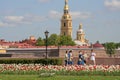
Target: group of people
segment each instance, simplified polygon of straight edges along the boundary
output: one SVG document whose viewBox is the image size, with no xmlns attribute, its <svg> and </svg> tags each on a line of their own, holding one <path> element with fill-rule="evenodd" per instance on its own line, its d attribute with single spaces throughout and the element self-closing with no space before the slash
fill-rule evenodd
<svg viewBox="0 0 120 80">
<path fill-rule="evenodd" d="M 68 51 L 66 51 L 65 58 L 65 65 L 72 65 L 73 63 L 73 59 L 72 50 Z"/>
<path fill-rule="evenodd" d="M 92 48 L 90 55 L 88 57 L 88 53 L 87 55 L 86 51 L 82 50 L 79 51 L 78 55 L 78 59 L 77 64 L 80 65 L 86 65 L 87 61 L 90 59 L 91 60 L 93 65 L 96 65 L 95 58 L 96 54 L 93 50 Z M 65 58 L 65 65 L 73 65 L 73 56 L 72 52 L 74 51 L 70 50 L 68 51 L 66 51 Z"/>
</svg>

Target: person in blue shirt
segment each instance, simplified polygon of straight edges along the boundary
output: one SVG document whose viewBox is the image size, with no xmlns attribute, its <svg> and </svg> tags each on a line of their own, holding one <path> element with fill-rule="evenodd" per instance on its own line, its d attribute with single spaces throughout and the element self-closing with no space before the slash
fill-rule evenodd
<svg viewBox="0 0 120 80">
<path fill-rule="evenodd" d="M 73 58 L 72 51 L 71 49 L 68 53 L 68 65 L 73 65 Z"/>
<path fill-rule="evenodd" d="M 80 49 L 78 57 L 78 63 L 76 64 L 80 65 L 84 65 L 84 57 L 82 51 Z"/>
</svg>

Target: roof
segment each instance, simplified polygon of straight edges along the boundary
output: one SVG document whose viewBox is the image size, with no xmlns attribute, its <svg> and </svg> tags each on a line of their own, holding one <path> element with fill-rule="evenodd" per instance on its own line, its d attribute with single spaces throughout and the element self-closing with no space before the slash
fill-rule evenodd
<svg viewBox="0 0 120 80">
<path fill-rule="evenodd" d="M 96 48 L 103 48 L 104 46 L 103 45 L 99 43 L 97 43 L 93 44 L 93 47 Z"/>
</svg>

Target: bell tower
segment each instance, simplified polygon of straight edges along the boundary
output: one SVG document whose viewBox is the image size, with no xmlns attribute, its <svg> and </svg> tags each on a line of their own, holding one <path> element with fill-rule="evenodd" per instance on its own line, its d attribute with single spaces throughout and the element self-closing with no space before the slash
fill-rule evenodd
<svg viewBox="0 0 120 80">
<path fill-rule="evenodd" d="M 72 19 L 70 13 L 69 15 L 69 11 L 68 0 L 65 0 L 64 12 L 61 20 L 61 28 L 60 35 L 70 36 L 72 39 Z"/>
</svg>

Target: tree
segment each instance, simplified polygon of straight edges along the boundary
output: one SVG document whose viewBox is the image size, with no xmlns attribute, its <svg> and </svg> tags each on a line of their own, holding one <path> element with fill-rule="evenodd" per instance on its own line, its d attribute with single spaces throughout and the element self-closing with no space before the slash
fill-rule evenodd
<svg viewBox="0 0 120 80">
<path fill-rule="evenodd" d="M 105 43 L 105 47 L 106 53 L 110 55 L 111 58 L 114 53 L 115 55 L 115 52 L 116 47 L 115 43 L 111 42 L 107 43 Z"/>
<path fill-rule="evenodd" d="M 62 45 L 67 45 L 65 46 L 71 45 L 71 46 L 75 45 L 75 44 L 71 37 L 70 36 L 66 36 L 62 35 L 61 37 L 60 35 L 60 40 L 59 44 Z"/>
<path fill-rule="evenodd" d="M 57 46 L 58 44 L 58 35 L 56 34 L 51 34 L 49 38 L 48 39 L 48 45 L 53 45 Z"/>
<path fill-rule="evenodd" d="M 56 34 L 51 34 L 49 38 L 48 36 L 48 45 L 55 45 L 53 46 L 63 45 L 70 46 L 68 45 L 74 46 L 75 44 L 71 37 L 69 36 L 63 36 L 65 35 L 60 36 Z M 37 46 L 41 46 L 45 45 L 45 40 L 47 39 L 42 39 L 40 36 L 37 40 L 36 44 Z"/>
<path fill-rule="evenodd" d="M 120 43 L 116 43 L 116 47 L 117 49 L 120 48 Z"/>
<path fill-rule="evenodd" d="M 40 37 L 37 39 L 36 46 L 44 46 L 45 44 L 44 45 L 44 40 Z"/>
</svg>

